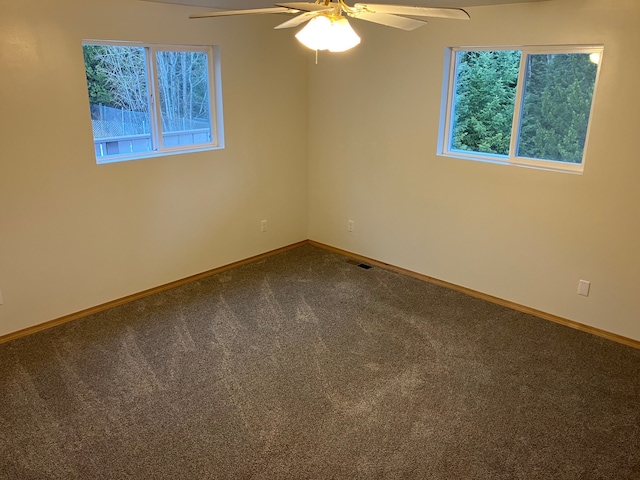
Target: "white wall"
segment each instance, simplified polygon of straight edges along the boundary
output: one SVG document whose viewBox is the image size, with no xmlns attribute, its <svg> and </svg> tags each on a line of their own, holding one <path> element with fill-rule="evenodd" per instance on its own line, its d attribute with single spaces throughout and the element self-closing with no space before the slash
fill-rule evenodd
<svg viewBox="0 0 640 480">
<path fill-rule="evenodd" d="M 307 68 L 304 53 L 287 31 L 272 31 L 280 16 L 190 21 L 187 14 L 198 9 L 129 0 L 0 0 L 0 287 L 5 303 L 0 308 L 0 336 L 99 304 L 286 245 L 307 239 Z M 164 43 L 212 44 L 221 46 L 224 113 L 227 149 L 97 166 L 94 156 L 81 43 L 82 39 L 133 40 Z M 260 233 L 261 219 L 269 219 L 269 232 Z"/>
<path fill-rule="evenodd" d="M 635 0 L 557 0 L 541 3 L 469 9 L 473 19 L 467 23 L 433 19 L 428 26 L 409 33 L 354 21 L 353 25 L 363 38 L 361 46 L 342 56 L 321 55 L 320 64 L 309 67 L 309 238 L 624 336 L 640 340 L 640 256 L 637 249 L 640 244 L 640 158 L 638 146 L 640 127 L 640 63 L 636 62 L 640 43 L 640 3 Z M 436 155 L 445 46 L 580 44 L 604 43 L 605 49 L 584 174 L 574 175 L 440 157 Z M 589 298 L 576 295 L 579 278 L 593 282 Z M 355 220 L 355 232 L 347 233 L 347 219 Z"/>
</svg>

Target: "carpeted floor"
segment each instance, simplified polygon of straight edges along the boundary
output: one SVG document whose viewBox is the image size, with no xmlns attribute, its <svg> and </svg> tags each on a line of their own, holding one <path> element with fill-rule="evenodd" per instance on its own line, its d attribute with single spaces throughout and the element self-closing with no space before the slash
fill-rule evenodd
<svg viewBox="0 0 640 480">
<path fill-rule="evenodd" d="M 306 246 L 0 346 L 0 479 L 627 479 L 640 478 L 640 351 L 375 267 L 365 270 L 347 262 L 345 257 Z"/>
</svg>

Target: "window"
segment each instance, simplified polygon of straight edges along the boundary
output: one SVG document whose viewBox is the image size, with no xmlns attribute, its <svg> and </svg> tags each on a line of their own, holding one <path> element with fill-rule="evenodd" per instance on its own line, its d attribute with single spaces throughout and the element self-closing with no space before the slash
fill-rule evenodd
<svg viewBox="0 0 640 480">
<path fill-rule="evenodd" d="M 214 49 L 210 47 L 180 46 L 165 46 L 109 42 L 84 42 L 83 49 L 96 157 L 98 164 L 179 152 L 191 151 L 222 146 L 219 88 L 219 72 L 214 66 Z"/>
<path fill-rule="evenodd" d="M 519 49 L 451 49 L 443 127 L 441 131 L 439 153 L 458 157 L 567 171 L 582 172 L 588 130 L 597 78 L 603 47 L 532 47 Z"/>
</svg>

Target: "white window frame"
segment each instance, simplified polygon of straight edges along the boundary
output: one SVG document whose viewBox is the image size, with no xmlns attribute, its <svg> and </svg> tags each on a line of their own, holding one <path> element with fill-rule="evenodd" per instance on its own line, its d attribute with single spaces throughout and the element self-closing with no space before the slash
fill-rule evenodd
<svg viewBox="0 0 640 480">
<path fill-rule="evenodd" d="M 221 71 L 219 46 L 159 44 L 141 42 L 85 39 L 81 45 L 98 45 L 128 47 L 139 47 L 145 50 L 148 102 L 151 127 L 151 141 L 152 147 L 151 151 L 95 157 L 98 164 L 103 164 L 185 153 L 220 149 L 224 148 L 224 133 L 222 112 Z M 156 52 L 161 51 L 192 52 L 202 52 L 207 54 L 208 62 L 209 104 L 209 115 L 211 131 L 211 141 L 181 146 L 165 147 L 163 140 L 161 116 L 161 103 L 155 100 L 160 98 Z"/>
<path fill-rule="evenodd" d="M 592 122 L 597 88 L 602 65 L 604 45 L 555 45 L 553 46 L 510 46 L 470 47 L 450 47 L 446 49 L 440 126 L 437 155 L 493 163 L 580 174 L 583 173 Z M 522 110 L 524 83 L 528 56 L 538 54 L 574 54 L 572 53 L 585 54 L 598 53 L 600 57 L 598 64 L 587 129 L 582 161 L 578 163 L 520 157 L 516 156 Z M 520 51 L 521 55 L 515 100 L 509 154 L 505 155 L 463 151 L 451 149 L 452 119 L 457 69 L 456 56 L 459 51 Z"/>
</svg>

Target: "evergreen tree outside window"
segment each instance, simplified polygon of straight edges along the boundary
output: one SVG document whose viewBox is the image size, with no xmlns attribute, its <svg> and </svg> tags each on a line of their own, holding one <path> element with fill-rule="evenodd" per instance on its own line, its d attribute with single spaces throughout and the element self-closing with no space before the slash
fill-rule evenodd
<svg viewBox="0 0 640 480">
<path fill-rule="evenodd" d="M 439 153 L 458 157 L 576 172 L 581 172 L 583 168 L 587 137 L 599 67 L 602 56 L 602 47 L 529 47 L 521 49 L 451 49 L 451 68 L 449 74 L 446 109 Z"/>
<path fill-rule="evenodd" d="M 219 96 L 219 73 L 215 67 L 214 49 L 210 47 L 180 46 L 163 46 L 117 42 L 84 42 L 83 50 L 96 158 L 98 163 L 104 163 L 219 147 L 222 147 L 221 114 Z"/>
<path fill-rule="evenodd" d="M 508 156 L 511 139 L 511 129 L 513 120 L 517 81 L 521 55 L 520 51 L 488 51 L 460 51 L 456 53 L 456 85 L 454 101 L 453 132 L 451 149 L 456 150 Z"/>
</svg>

